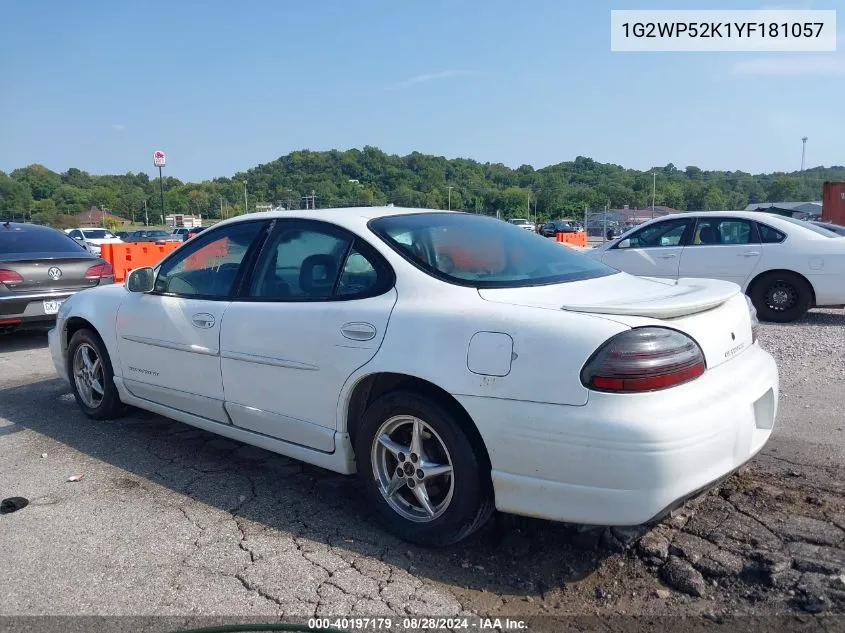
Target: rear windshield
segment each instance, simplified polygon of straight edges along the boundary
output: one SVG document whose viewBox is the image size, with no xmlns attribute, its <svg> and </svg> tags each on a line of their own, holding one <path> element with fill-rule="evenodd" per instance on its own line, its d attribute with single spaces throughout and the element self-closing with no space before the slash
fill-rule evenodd
<svg viewBox="0 0 845 633">
<path fill-rule="evenodd" d="M 827 229 L 824 229 L 809 222 L 789 217 L 781 216 L 778 219 L 800 226 L 820 235 L 831 238 L 835 238 L 839 236 L 835 233 Z"/>
<path fill-rule="evenodd" d="M 422 213 L 382 217 L 369 222 L 370 229 L 411 262 L 431 275 L 452 283 L 480 288 L 501 288 L 543 285 L 582 280 L 616 274 L 618 271 L 558 243 L 531 232 L 527 232 L 512 224 L 485 216 L 460 213 Z"/>
<path fill-rule="evenodd" d="M 115 238 L 115 235 L 108 231 L 103 229 L 83 229 L 83 233 L 86 238 L 91 239 L 111 239 Z"/>
<path fill-rule="evenodd" d="M 0 225 L 0 257 L 4 254 L 47 253 L 79 254 L 88 252 L 79 243 L 62 232 L 41 227 L 13 226 L 6 228 Z"/>
</svg>

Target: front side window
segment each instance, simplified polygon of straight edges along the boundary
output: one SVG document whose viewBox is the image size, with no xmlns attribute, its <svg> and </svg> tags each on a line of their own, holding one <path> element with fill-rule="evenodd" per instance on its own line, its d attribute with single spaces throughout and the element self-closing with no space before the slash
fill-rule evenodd
<svg viewBox="0 0 845 633">
<path fill-rule="evenodd" d="M 743 245 L 758 242 L 753 230 L 753 226 L 750 221 L 736 218 L 698 218 L 693 238 L 692 245 Z"/>
<path fill-rule="evenodd" d="M 677 218 L 664 221 L 645 227 L 628 238 L 629 248 L 673 247 L 682 245 L 683 236 L 691 220 L 684 218 Z"/>
<path fill-rule="evenodd" d="M 370 221 L 369 226 L 372 231 L 409 261 L 429 274 L 454 284 L 483 288 L 535 286 L 588 279 L 614 274 L 618 271 L 586 256 L 513 225 L 486 216 L 460 213 L 415 213 L 404 215 L 387 216 Z"/>
<path fill-rule="evenodd" d="M 321 300 L 370 296 L 386 290 L 387 271 L 374 253 L 352 235 L 332 226 L 320 223 L 295 221 L 279 223 L 268 240 L 258 260 L 250 287 L 249 297 L 286 301 Z"/>
<path fill-rule="evenodd" d="M 156 293 L 215 299 L 230 298 L 235 289 L 235 283 L 242 263 L 251 245 L 265 224 L 261 222 L 244 222 L 227 226 L 219 230 L 207 234 L 179 250 L 177 255 L 166 260 L 159 269 L 154 289 Z"/>
</svg>

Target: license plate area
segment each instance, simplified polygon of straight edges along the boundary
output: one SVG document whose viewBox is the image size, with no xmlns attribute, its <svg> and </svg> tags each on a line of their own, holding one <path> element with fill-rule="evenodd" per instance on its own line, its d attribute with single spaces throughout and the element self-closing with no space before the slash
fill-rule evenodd
<svg viewBox="0 0 845 633">
<path fill-rule="evenodd" d="M 43 307 L 44 313 L 50 315 L 57 314 L 61 305 L 64 301 L 64 299 L 59 299 L 55 300 L 43 300 Z"/>
</svg>

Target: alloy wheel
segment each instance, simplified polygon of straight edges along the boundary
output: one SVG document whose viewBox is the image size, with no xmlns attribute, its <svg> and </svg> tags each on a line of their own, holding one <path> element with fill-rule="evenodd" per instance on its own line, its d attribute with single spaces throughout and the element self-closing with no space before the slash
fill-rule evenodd
<svg viewBox="0 0 845 633">
<path fill-rule="evenodd" d="M 87 343 L 82 343 L 75 349 L 73 360 L 73 376 L 75 385 L 80 398 L 85 406 L 91 409 L 97 409 L 101 404 L 105 394 L 103 364 L 95 349 Z"/>
<path fill-rule="evenodd" d="M 404 518 L 417 523 L 425 523 L 438 519 L 448 508 L 454 495 L 454 482 L 453 465 L 450 453 L 442 439 L 430 425 L 417 417 L 401 415 L 392 417 L 380 426 L 372 445 L 371 458 L 373 473 L 384 499 L 395 512 Z"/>
</svg>

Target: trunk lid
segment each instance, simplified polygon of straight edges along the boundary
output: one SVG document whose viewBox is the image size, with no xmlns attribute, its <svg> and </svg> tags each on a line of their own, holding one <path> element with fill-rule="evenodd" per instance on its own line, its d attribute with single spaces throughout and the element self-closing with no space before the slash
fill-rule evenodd
<svg viewBox="0 0 845 633">
<path fill-rule="evenodd" d="M 582 312 L 613 320 L 631 327 L 654 325 L 654 319 L 662 321 L 664 325 L 681 331 L 695 339 L 704 353 L 708 368 L 713 368 L 733 358 L 752 344 L 751 320 L 746 301 L 739 287 L 731 282 L 707 279 L 685 279 L 673 280 L 639 277 L 622 273 L 596 279 L 545 286 L 505 289 L 480 289 L 479 293 L 483 299 L 494 302 L 549 309 Z"/>
<path fill-rule="evenodd" d="M 100 279 L 86 279 L 85 275 L 88 269 L 102 261 L 95 257 L 74 255 L 64 256 L 54 253 L 23 253 L 21 254 L 4 254 L 0 262 L 0 268 L 15 271 L 24 279 L 16 284 L 6 284 L 5 288 L 12 293 L 58 292 L 66 290 L 78 290 L 97 286 Z"/>
</svg>

